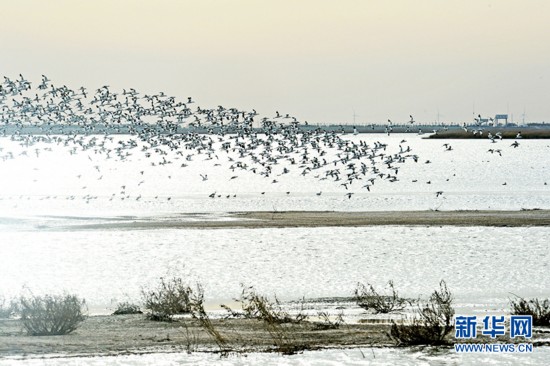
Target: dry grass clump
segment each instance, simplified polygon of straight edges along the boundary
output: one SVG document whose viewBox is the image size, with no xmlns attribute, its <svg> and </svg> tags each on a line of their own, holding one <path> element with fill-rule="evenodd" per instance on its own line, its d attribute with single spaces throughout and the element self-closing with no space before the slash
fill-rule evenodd
<svg viewBox="0 0 550 366">
<path fill-rule="evenodd" d="M 63 335 L 68 334 L 77 329 L 81 322 L 85 320 L 86 305 L 84 300 L 74 295 L 65 294 L 67 295 L 51 295 L 37 296 L 31 295 L 27 297 L 22 296 L 19 300 L 18 307 L 18 312 L 20 316 L 23 327 L 29 335 L 35 336 L 56 335 Z"/>
<path fill-rule="evenodd" d="M 203 287 L 199 284 L 194 288 L 187 284 L 182 278 L 176 277 L 169 279 L 161 278 L 157 288 L 152 290 L 142 290 L 142 295 L 147 318 L 156 321 L 174 321 L 174 315 L 190 314 L 211 337 L 219 348 L 220 353 L 228 353 L 231 349 L 227 347 L 227 342 L 225 338 L 215 327 L 204 307 L 204 292 Z M 185 319 L 178 319 L 185 330 L 184 335 L 186 342 L 186 349 L 189 354 L 196 349 L 198 344 L 199 335 L 190 328 Z M 139 310 L 138 306 L 126 303 L 122 303 L 122 308 L 126 310 Z"/>
<path fill-rule="evenodd" d="M 242 317 L 250 319 L 256 319 L 265 321 L 269 323 L 283 324 L 286 323 L 299 323 L 307 320 L 308 316 L 302 312 L 303 308 L 296 315 L 291 315 L 288 311 L 284 310 L 280 302 L 275 295 L 274 301 L 271 301 L 265 296 L 258 294 L 253 286 L 247 287 L 243 286 L 243 289 L 240 298 L 234 300 L 241 304 L 242 311 L 235 311 L 225 305 L 221 305 L 221 307 L 227 310 L 230 317 Z"/>
<path fill-rule="evenodd" d="M 376 291 L 374 287 L 370 284 L 364 285 L 362 283 L 358 283 L 354 292 L 355 300 L 360 307 L 368 311 L 373 311 L 375 314 L 382 313 L 386 314 L 392 312 L 401 311 L 411 304 L 411 301 L 401 297 L 395 288 L 392 280 L 389 280 L 387 286 L 388 294 L 382 294 Z"/>
<path fill-rule="evenodd" d="M 197 284 L 195 290 L 191 290 L 190 295 L 190 310 L 191 314 L 194 319 L 198 320 L 201 325 L 212 338 L 218 347 L 221 353 L 225 353 L 230 351 L 227 347 L 227 341 L 223 335 L 215 328 L 211 320 L 206 312 L 204 308 L 204 291 L 201 285 Z"/>
<path fill-rule="evenodd" d="M 419 300 L 418 308 L 410 323 L 397 325 L 394 321 L 390 331 L 390 338 L 394 339 L 400 345 L 438 345 L 447 343 L 445 337 L 453 330 L 453 317 L 455 313 L 453 306 L 452 308 L 453 297 L 445 282 L 441 280 L 439 290 L 435 290 L 425 304 L 421 305 Z"/>
<path fill-rule="evenodd" d="M 550 299 L 540 299 L 536 298 L 532 299 L 528 299 L 517 297 L 516 300 L 510 300 L 511 312 L 512 315 L 532 315 L 533 325 L 540 326 L 550 326 Z"/>
<path fill-rule="evenodd" d="M 319 321 L 313 323 L 313 330 L 326 330 L 339 329 L 342 324 L 344 324 L 343 312 L 341 312 L 336 316 L 334 320 L 332 320 L 328 312 L 318 312 Z"/>
<path fill-rule="evenodd" d="M 147 311 L 147 318 L 156 321 L 173 321 L 173 315 L 190 313 L 191 309 L 190 296 L 193 290 L 180 278 L 174 277 L 170 279 L 160 278 L 160 282 L 155 290 L 146 290 L 142 289 L 142 295 L 144 307 Z"/>
<path fill-rule="evenodd" d="M 137 314 L 141 314 L 143 313 L 138 305 L 128 302 L 121 302 L 123 303 L 118 303 L 115 310 L 112 315 L 118 315 Z"/>
<path fill-rule="evenodd" d="M 233 310 L 227 306 L 221 305 L 229 312 L 229 316 L 236 317 L 242 317 L 250 319 L 256 319 L 262 321 L 266 330 L 267 330 L 271 337 L 275 346 L 274 351 L 289 355 L 302 351 L 308 348 L 285 326 L 288 324 L 294 324 L 298 325 L 306 321 L 308 317 L 303 311 L 303 306 L 297 314 L 293 315 L 283 309 L 279 300 L 275 297 L 275 301 L 271 301 L 266 297 L 257 293 L 253 286 L 243 288 L 240 299 L 235 300 L 241 303 L 242 311 L 238 312 Z"/>
</svg>

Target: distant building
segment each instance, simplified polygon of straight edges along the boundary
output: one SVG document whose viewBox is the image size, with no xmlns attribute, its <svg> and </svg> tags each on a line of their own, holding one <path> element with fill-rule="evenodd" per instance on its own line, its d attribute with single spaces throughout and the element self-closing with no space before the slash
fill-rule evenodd
<svg viewBox="0 0 550 366">
<path fill-rule="evenodd" d="M 508 114 L 496 114 L 494 120 L 495 124 L 499 124 L 502 120 L 504 121 L 504 125 L 507 125 L 508 123 Z"/>
</svg>

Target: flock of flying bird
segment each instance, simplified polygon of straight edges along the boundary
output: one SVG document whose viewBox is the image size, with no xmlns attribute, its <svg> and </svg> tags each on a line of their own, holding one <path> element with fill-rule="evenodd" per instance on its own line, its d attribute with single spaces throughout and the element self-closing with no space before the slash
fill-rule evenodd
<svg viewBox="0 0 550 366">
<path fill-rule="evenodd" d="M 230 181 L 239 178 L 241 173 L 258 174 L 274 185 L 279 183 L 279 179 L 295 170 L 302 176 L 311 176 L 321 181 L 331 181 L 342 190 L 347 198 L 351 198 L 355 190 L 370 191 L 376 181 L 397 182 L 400 166 L 407 162 L 418 162 L 419 158 L 402 139 L 398 152 L 388 153 L 386 144 L 378 142 L 369 144 L 361 140 L 354 142 L 342 137 L 343 132 L 329 131 L 302 124 L 294 117 L 276 112 L 275 116 L 261 118 L 255 110 L 246 111 L 220 106 L 208 109 L 197 106 L 192 98 L 180 101 L 163 93 L 153 94 L 142 94 L 131 88 L 120 93 L 112 92 L 108 85 L 91 92 L 82 87 L 76 90 L 63 86 L 55 86 L 45 75 L 36 87 L 21 75 L 13 80 L 6 77 L 0 85 L 0 136 L 8 136 L 26 149 L 21 155 L 40 154 L 52 148 L 37 148 L 42 142 L 66 146 L 71 154 L 86 152 L 103 155 L 107 159 L 127 160 L 139 154 L 148 159 L 151 167 L 174 164 L 183 169 L 196 160 L 209 161 L 215 166 L 228 166 L 233 172 Z M 129 199 L 126 188 L 136 181 L 121 185 L 119 192 L 113 194 L 111 198 Z M 0 145 L 0 161 L 15 158 L 14 152 L 6 151 Z M 204 181 L 209 180 L 206 172 L 199 177 Z M 208 196 L 214 198 L 223 196 L 215 192 Z M 97 197 L 87 195 L 83 197 L 88 201 Z M 450 145 L 444 144 L 445 150 L 453 150 Z M 102 174 L 100 165 L 96 167 L 98 174 Z M 143 176 L 146 171 L 142 170 L 138 173 Z M 144 178 L 136 186 L 145 183 Z M 436 197 L 444 193 L 438 190 Z M 410 115 L 411 125 L 415 120 Z M 139 200 L 141 195 L 133 198 Z"/>
</svg>

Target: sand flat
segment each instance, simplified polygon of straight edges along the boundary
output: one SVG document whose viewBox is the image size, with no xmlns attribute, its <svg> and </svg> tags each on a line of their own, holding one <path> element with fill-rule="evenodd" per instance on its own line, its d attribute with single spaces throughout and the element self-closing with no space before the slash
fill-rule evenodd
<svg viewBox="0 0 550 366">
<path fill-rule="evenodd" d="M 190 352 L 194 351 L 219 352 L 220 348 L 209 334 L 196 320 L 188 318 L 172 322 L 158 322 L 146 320 L 144 315 L 128 315 L 112 316 L 95 316 L 87 318 L 77 330 L 70 334 L 59 336 L 28 336 L 21 330 L 21 326 L 17 320 L 0 320 L 0 360 L 9 357 L 47 357 L 53 355 L 60 357 L 84 357 L 173 352 Z M 390 324 L 345 324 L 337 329 L 320 330 L 311 322 L 303 322 L 299 324 L 278 324 L 275 329 L 261 321 L 253 319 L 212 319 L 213 325 L 223 338 L 225 342 L 222 349 L 240 352 L 277 351 L 282 352 L 286 349 L 299 351 L 305 349 L 343 348 L 364 346 L 377 347 L 396 347 L 396 342 L 389 337 Z M 536 329 L 531 340 L 536 347 L 548 345 L 546 332 Z M 481 337 L 478 342 L 491 340 Z M 452 342 L 452 332 L 448 337 Z"/>
<path fill-rule="evenodd" d="M 233 212 L 226 215 L 227 220 L 189 220 L 179 217 L 160 220 L 150 219 L 139 220 L 133 219 L 119 220 L 115 222 L 80 224 L 60 227 L 66 230 L 123 229 L 203 228 L 207 229 L 218 228 L 246 228 L 327 227 L 398 225 L 417 226 L 474 226 L 512 227 L 533 226 L 550 226 L 550 210 L 492 211 L 467 210 L 469 211 L 380 211 L 358 212 L 320 211 L 281 211 L 273 212 L 263 211 Z"/>
<path fill-rule="evenodd" d="M 144 315 L 100 316 L 88 317 L 77 330 L 70 334 L 59 336 L 28 336 L 22 331 L 20 323 L 13 319 L 0 320 L 0 358 L 18 356 L 43 356 L 55 354 L 67 357 L 150 353 L 163 352 L 182 352 L 199 350 L 208 351 L 220 351 L 215 341 L 197 321 L 188 317 L 172 322 L 159 322 L 146 320 Z M 286 324 L 278 325 L 276 330 L 285 336 L 285 344 L 311 349 L 365 345 L 388 346 L 395 344 L 386 334 L 389 330 L 389 325 L 346 324 L 338 329 L 320 330 L 315 328 L 312 322 L 305 322 L 298 324 Z M 273 334 L 273 329 L 256 319 L 213 319 L 212 323 L 222 336 L 225 341 L 223 348 L 239 351 L 263 351 L 272 349 L 278 340 L 278 335 Z"/>
</svg>

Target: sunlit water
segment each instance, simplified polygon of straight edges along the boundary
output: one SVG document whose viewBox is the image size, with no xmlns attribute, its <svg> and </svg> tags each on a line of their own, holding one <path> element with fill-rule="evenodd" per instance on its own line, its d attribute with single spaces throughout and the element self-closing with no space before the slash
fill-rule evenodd
<svg viewBox="0 0 550 366">
<path fill-rule="evenodd" d="M 0 288 L 11 294 L 18 294 L 25 285 L 34 291 L 51 292 L 63 288 L 86 298 L 91 307 L 105 306 L 127 299 L 138 301 L 141 287 L 153 285 L 160 277 L 172 274 L 187 277 L 204 285 L 207 298 L 213 300 L 229 300 L 240 295 L 240 283 L 256 286 L 259 291 L 286 299 L 340 296 L 350 296 L 357 282 L 368 282 L 381 287 L 391 278 L 404 295 L 412 297 L 429 294 L 443 278 L 464 306 L 477 306 L 479 311 L 498 309 L 506 305 L 510 292 L 524 296 L 544 296 L 550 292 L 550 255 L 548 249 L 549 228 L 407 227 L 384 227 L 297 228 L 277 229 L 228 229 L 206 230 L 195 229 L 60 231 L 56 232 L 18 231 L 0 233 L 0 264 L 3 274 L 0 280 Z"/>
<path fill-rule="evenodd" d="M 334 168 L 332 164 L 304 175 L 298 164 L 292 165 L 281 159 L 279 164 L 273 165 L 273 172 L 269 178 L 237 168 L 229 169 L 238 161 L 253 167 L 251 160 L 239 158 L 236 152 L 214 154 L 210 158 L 193 150 L 173 151 L 165 148 L 162 154 L 153 153 L 147 158 L 141 150 L 142 143 L 137 141 L 138 147 L 123 151 L 129 154 L 122 162 L 112 153 L 108 156 L 95 148 L 74 150 L 74 145 L 38 143 L 25 149 L 7 138 L 0 138 L 0 156 L 8 156 L 9 152 L 13 158 L 0 159 L 0 217 L 43 213 L 103 216 L 113 214 L 149 214 L 191 212 L 221 212 L 247 210 L 331 210 L 354 211 L 385 210 L 426 210 L 550 208 L 550 142 L 546 140 L 520 140 L 519 148 L 513 148 L 507 139 L 493 144 L 488 140 L 436 140 L 408 134 L 386 136 L 375 134 L 346 136 L 353 141 L 364 140 L 371 146 L 377 141 L 389 144 L 385 153 L 392 154 L 408 147 L 418 156 L 417 164 L 409 158 L 404 164 L 394 163 L 399 172 L 388 171 L 381 161 L 376 164 L 382 173 L 390 173 L 399 179 L 395 182 L 377 177 L 369 192 L 363 186 L 367 181 L 355 181 L 345 189 L 342 185 L 343 181 L 323 180 L 325 170 Z M 130 136 L 119 136 L 105 144 L 116 148 L 118 141 L 130 141 Z M 329 151 L 324 157 L 329 162 L 334 159 L 336 151 Z M 448 151 L 441 145 L 447 141 L 454 150 Z M 489 149 L 501 150 L 501 154 L 488 152 Z M 348 192 L 355 193 L 350 200 L 345 196 Z M 289 174 L 283 174 L 284 167 L 289 168 Z M 215 199 L 209 199 L 209 195 L 215 192 Z M 441 196 L 435 197 L 438 191 L 444 192 Z"/>
<path fill-rule="evenodd" d="M 175 353 L 162 353 L 139 355 L 73 358 L 28 359 L 20 360 L 14 359 L 0 360 L 0 365 L 27 365 L 31 366 L 48 365 L 74 366 L 79 365 L 115 365 L 126 366 L 157 365 L 161 366 L 176 365 L 209 365 L 213 364 L 229 366 L 238 365 L 263 365 L 272 366 L 314 365 L 318 366 L 335 365 L 376 365 L 385 366 L 402 365 L 406 366 L 429 365 L 546 365 L 550 355 L 550 347 L 535 348 L 534 353 L 518 354 L 457 354 L 451 349 L 421 349 L 369 348 L 345 349 L 318 351 L 307 351 L 298 355 L 286 356 L 270 353 L 252 353 L 244 355 L 230 355 L 224 358 L 214 354 L 196 353 L 189 354 Z"/>
<path fill-rule="evenodd" d="M 281 174 L 282 166 L 274 168 L 274 175 L 268 179 L 245 171 L 231 171 L 227 155 L 207 160 L 201 155 L 194 155 L 190 161 L 170 151 L 165 156 L 171 163 L 159 166 L 160 156 L 146 157 L 136 147 L 124 162 L 90 150 L 69 153 L 73 146 L 40 143 L 31 147 L 22 147 L 6 138 L 0 139 L 0 157 L 11 151 L 13 158 L 0 159 L 0 296 L 16 296 L 29 289 L 36 293 L 67 291 L 76 293 L 86 299 L 92 313 L 107 313 L 120 301 L 140 301 L 140 289 L 152 286 L 161 276 L 178 275 L 203 284 L 210 305 L 230 300 L 240 294 L 240 284 L 253 285 L 261 292 L 287 300 L 319 297 L 350 296 L 358 280 L 382 287 L 391 278 L 404 296 L 427 296 L 443 278 L 455 295 L 458 309 L 463 313 L 505 312 L 511 293 L 528 297 L 547 297 L 550 292 L 549 261 L 550 228 L 406 227 L 247 229 L 196 230 L 191 229 L 105 230 L 82 231 L 60 228 L 71 224 L 115 221 L 120 215 L 159 220 L 185 213 L 204 213 L 202 219 L 224 219 L 223 212 L 251 210 L 331 210 L 350 211 L 395 210 L 521 209 L 550 208 L 550 149 L 548 140 L 524 140 L 514 149 L 507 140 L 496 143 L 474 140 L 425 140 L 413 135 L 390 136 L 362 135 L 348 138 L 387 142 L 389 151 L 399 151 L 399 145 L 410 146 L 420 159 L 400 165 L 396 183 L 378 179 L 368 192 L 363 186 L 364 182 L 355 182 L 347 189 L 315 172 L 302 176 L 301 169 L 293 167 L 288 174 Z M 359 351 L 310 352 L 292 359 L 271 355 L 252 355 L 248 358 L 215 360 L 229 364 L 285 364 L 307 363 L 360 364 L 365 361 Z M 424 353 L 378 350 L 371 362 L 382 364 L 439 364 L 451 356 L 428 356 Z M 190 356 L 164 355 L 160 360 L 166 364 L 209 363 L 217 356 L 199 354 Z M 519 355 L 472 359 L 452 354 L 451 362 L 514 363 Z M 113 358 L 109 363 L 130 364 L 148 364 L 150 355 Z M 58 359 L 53 364 L 71 364 L 79 361 Z M 441 145 L 448 141 L 454 149 L 448 152 Z M 541 354 L 537 353 L 530 363 L 536 364 Z M 501 154 L 490 153 L 487 149 L 501 149 Z M 106 361 L 101 359 L 86 359 L 86 363 Z M 350 200 L 344 195 L 349 192 L 355 193 Z"/>
</svg>

